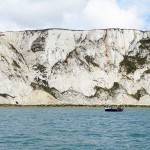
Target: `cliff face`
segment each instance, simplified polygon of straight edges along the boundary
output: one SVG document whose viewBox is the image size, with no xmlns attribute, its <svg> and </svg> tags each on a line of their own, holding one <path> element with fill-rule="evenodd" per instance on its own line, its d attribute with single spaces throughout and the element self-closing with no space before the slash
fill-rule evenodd
<svg viewBox="0 0 150 150">
<path fill-rule="evenodd" d="M 100 30 L 80 31 L 57 29 L 49 29 L 43 30 L 13 32 L 1 32 L 0 35 L 0 104 L 40 105 L 63 104 L 86 105 L 119 104 L 134 105 L 150 105 L 150 31 L 145 31 L 114 29 Z"/>
</svg>

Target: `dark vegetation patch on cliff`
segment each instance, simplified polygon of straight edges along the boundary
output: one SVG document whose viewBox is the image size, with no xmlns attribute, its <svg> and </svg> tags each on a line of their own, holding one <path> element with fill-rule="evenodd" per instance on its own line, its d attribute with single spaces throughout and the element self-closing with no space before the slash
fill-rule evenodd
<svg viewBox="0 0 150 150">
<path fill-rule="evenodd" d="M 132 73 L 133 73 L 139 68 L 148 62 L 148 58 L 150 57 L 150 39 L 143 39 L 139 41 L 140 45 L 139 46 L 139 50 L 135 55 L 135 56 L 132 55 L 131 57 L 129 54 L 124 56 L 124 59 L 120 64 L 121 67 L 125 68 L 125 69 L 127 73 L 127 74 Z"/>
<path fill-rule="evenodd" d="M 6 94 L 0 94 L 1 97 L 7 98 L 8 95 Z"/>
<path fill-rule="evenodd" d="M 132 97 L 138 100 L 140 100 L 141 97 L 148 94 L 146 90 L 143 88 L 141 88 L 141 89 L 136 92 L 136 93 L 131 95 Z"/>
<path fill-rule="evenodd" d="M 142 39 L 138 42 L 140 42 L 140 44 L 139 48 L 144 49 L 149 49 L 150 51 L 150 39 L 149 38 L 147 39 Z"/>
<path fill-rule="evenodd" d="M 38 51 L 44 51 L 45 49 L 45 38 L 43 35 L 42 37 L 38 37 L 33 43 L 32 42 L 31 49 L 34 53 Z"/>
<path fill-rule="evenodd" d="M 39 70 L 42 74 L 46 69 L 46 67 L 40 64 L 37 64 L 33 66 L 34 71 L 35 70 Z"/>
<path fill-rule="evenodd" d="M 125 55 L 124 58 L 124 59 L 120 64 L 121 67 L 124 67 L 127 73 L 127 74 L 132 73 L 133 73 L 138 69 L 140 65 L 144 65 L 146 62 L 147 57 L 142 58 L 142 56 L 141 58 L 138 54 L 135 56 L 129 56 Z"/>
<path fill-rule="evenodd" d="M 120 64 L 121 67 L 125 67 L 125 68 L 128 74 L 129 73 L 134 72 L 137 68 L 136 69 L 136 65 L 134 61 L 135 58 L 133 56 L 129 56 L 125 55 L 124 58 L 124 59 Z"/>
<path fill-rule="evenodd" d="M 85 59 L 88 63 L 89 64 L 91 64 L 95 67 L 99 67 L 99 65 L 98 64 L 94 62 L 94 58 L 92 56 L 88 56 L 88 55 L 84 57 Z"/>
<path fill-rule="evenodd" d="M 56 98 L 55 93 L 55 91 L 58 91 L 54 88 L 51 88 L 48 86 L 43 85 L 43 84 L 33 82 L 32 81 L 31 86 L 34 90 L 42 90 L 50 94 L 54 97 Z"/>
<path fill-rule="evenodd" d="M 36 82 L 39 84 L 41 84 L 45 86 L 48 86 L 48 82 L 46 80 L 42 79 L 39 77 L 35 77 L 34 80 Z"/>
<path fill-rule="evenodd" d="M 104 88 L 97 86 L 94 87 L 95 91 L 96 91 L 94 95 L 90 96 L 89 97 L 89 98 L 98 97 L 98 95 L 104 92 L 108 94 L 106 95 L 113 96 L 115 95 L 115 91 L 119 89 L 120 87 L 119 83 L 118 82 L 114 82 L 114 86 L 113 84 L 112 88 L 109 89 L 105 88 Z"/>
<path fill-rule="evenodd" d="M 144 73 L 149 74 L 150 74 L 150 69 L 149 69 L 145 71 L 144 72 Z"/>
<path fill-rule="evenodd" d="M 0 93 L 0 96 L 6 98 L 8 97 L 15 98 L 15 97 L 5 93 Z"/>
</svg>

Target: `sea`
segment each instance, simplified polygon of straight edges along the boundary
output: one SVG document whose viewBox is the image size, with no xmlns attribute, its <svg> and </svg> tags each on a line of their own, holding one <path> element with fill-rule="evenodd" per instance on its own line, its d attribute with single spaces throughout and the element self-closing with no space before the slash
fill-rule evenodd
<svg viewBox="0 0 150 150">
<path fill-rule="evenodd" d="M 105 112 L 103 107 L 99 107 L 0 107 L 0 150 L 150 150 L 150 108 L 124 108 L 124 112 Z"/>
</svg>

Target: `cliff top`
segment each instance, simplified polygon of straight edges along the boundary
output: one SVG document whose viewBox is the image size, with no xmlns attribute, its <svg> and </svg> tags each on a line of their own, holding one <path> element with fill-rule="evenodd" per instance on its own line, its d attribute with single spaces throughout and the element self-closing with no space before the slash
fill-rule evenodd
<svg viewBox="0 0 150 150">
<path fill-rule="evenodd" d="M 147 30 L 143 31 L 145 30 L 132 29 L 128 29 L 116 28 L 112 28 L 98 29 L 89 29 L 85 30 L 77 29 L 73 29 L 59 28 L 47 28 L 45 29 L 30 29 L 26 30 L 12 31 L 3 31 L 5 32 L 1 31 L 0 32 L 0 33 L 9 32 L 20 32 L 31 31 L 35 31 L 35 32 L 39 31 L 54 30 L 60 30 L 75 31 L 88 31 L 103 30 L 133 30 L 143 32 L 147 32 L 150 30 Z"/>
</svg>

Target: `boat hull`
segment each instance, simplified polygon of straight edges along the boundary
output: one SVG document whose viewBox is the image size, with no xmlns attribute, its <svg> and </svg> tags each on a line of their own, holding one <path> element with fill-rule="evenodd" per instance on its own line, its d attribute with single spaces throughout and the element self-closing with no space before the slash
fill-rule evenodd
<svg viewBox="0 0 150 150">
<path fill-rule="evenodd" d="M 106 108 L 105 111 L 114 112 L 120 112 L 124 110 L 121 108 L 117 109 L 119 108 Z"/>
</svg>

